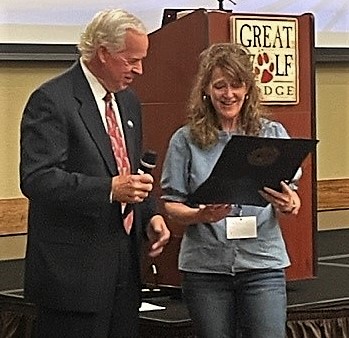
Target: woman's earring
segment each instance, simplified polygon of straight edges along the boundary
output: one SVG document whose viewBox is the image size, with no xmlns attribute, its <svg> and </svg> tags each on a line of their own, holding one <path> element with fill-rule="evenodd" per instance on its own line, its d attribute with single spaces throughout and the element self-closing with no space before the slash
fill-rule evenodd
<svg viewBox="0 0 349 338">
<path fill-rule="evenodd" d="M 245 95 L 245 101 L 247 101 L 249 99 L 249 95 L 247 95 L 249 94 Z"/>
<path fill-rule="evenodd" d="M 209 96 L 205 94 L 203 94 L 202 99 L 205 103 L 206 102 L 209 100 Z"/>
</svg>

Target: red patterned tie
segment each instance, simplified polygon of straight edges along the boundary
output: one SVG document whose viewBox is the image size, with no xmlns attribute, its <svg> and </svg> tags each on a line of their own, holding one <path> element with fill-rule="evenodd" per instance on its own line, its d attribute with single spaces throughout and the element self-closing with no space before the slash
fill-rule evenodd
<svg viewBox="0 0 349 338">
<path fill-rule="evenodd" d="M 112 97 L 111 93 L 107 93 L 103 99 L 105 101 L 106 105 L 105 111 L 106 115 L 107 126 L 108 132 L 111 142 L 114 155 L 118 168 L 120 175 L 130 174 L 130 164 L 126 148 L 125 141 L 118 126 L 116 119 L 114 110 L 112 106 Z M 133 210 L 124 218 L 124 225 L 125 229 L 128 234 L 130 233 L 133 221 Z M 124 202 L 121 209 L 124 210 L 126 204 Z"/>
</svg>

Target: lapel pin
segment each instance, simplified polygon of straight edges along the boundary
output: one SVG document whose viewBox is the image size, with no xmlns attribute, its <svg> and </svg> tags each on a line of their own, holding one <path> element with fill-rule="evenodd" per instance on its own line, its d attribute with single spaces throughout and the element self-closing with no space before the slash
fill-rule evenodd
<svg viewBox="0 0 349 338">
<path fill-rule="evenodd" d="M 129 128 L 133 128 L 134 126 L 133 122 L 130 120 L 129 121 L 128 119 L 127 124 Z"/>
</svg>

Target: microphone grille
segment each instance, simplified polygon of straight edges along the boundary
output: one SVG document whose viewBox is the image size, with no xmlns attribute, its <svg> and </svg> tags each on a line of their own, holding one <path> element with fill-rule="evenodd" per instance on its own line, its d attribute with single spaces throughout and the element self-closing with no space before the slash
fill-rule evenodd
<svg viewBox="0 0 349 338">
<path fill-rule="evenodd" d="M 156 152 L 151 150 L 147 150 L 143 155 L 142 160 L 141 158 L 141 163 L 145 165 L 155 166 L 156 165 L 157 157 L 158 156 Z"/>
</svg>

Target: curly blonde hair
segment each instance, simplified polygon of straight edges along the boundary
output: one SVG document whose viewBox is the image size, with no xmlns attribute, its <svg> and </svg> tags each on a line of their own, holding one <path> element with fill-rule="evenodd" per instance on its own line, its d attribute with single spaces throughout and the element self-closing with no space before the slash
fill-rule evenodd
<svg viewBox="0 0 349 338">
<path fill-rule="evenodd" d="M 256 83 L 256 76 L 253 70 L 252 57 L 246 48 L 240 45 L 231 43 L 216 43 L 203 51 L 200 55 L 198 72 L 190 95 L 188 107 L 188 122 L 190 129 L 192 140 L 201 148 L 207 148 L 215 144 L 218 140 L 218 134 L 221 127 L 219 119 L 209 97 L 205 95 L 206 90 L 210 83 L 212 76 L 213 70 L 218 67 L 234 81 L 242 85 L 245 84 L 248 90 L 245 101 L 239 114 L 238 125 L 239 132 L 248 135 L 257 135 L 261 127 L 261 118 L 265 113 L 260 102 L 260 91 Z"/>
</svg>

